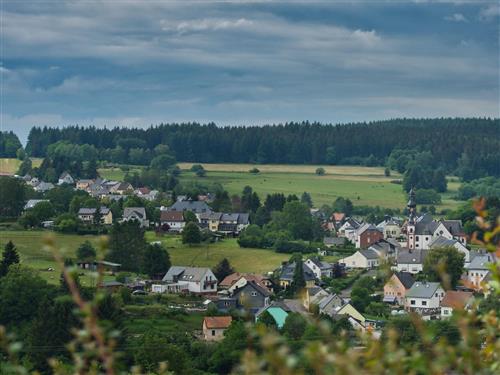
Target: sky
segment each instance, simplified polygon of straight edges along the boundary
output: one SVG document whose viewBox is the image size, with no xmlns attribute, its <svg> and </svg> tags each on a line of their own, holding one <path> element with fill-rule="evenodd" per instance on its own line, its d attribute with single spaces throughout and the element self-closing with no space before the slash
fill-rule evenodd
<svg viewBox="0 0 500 375">
<path fill-rule="evenodd" d="M 275 2 L 147 1 L 131 0 L 93 1 L 1 0 L 0 56 L 1 90 L 0 126 L 2 130 L 14 130 L 24 142 L 31 126 L 53 126 L 78 125 L 146 127 L 158 123 L 198 121 L 237 126 L 309 120 L 330 123 L 340 123 L 377 120 L 399 117 L 457 117 L 478 116 L 499 117 L 499 37 L 500 9 L 498 1 L 367 1 Z"/>
</svg>

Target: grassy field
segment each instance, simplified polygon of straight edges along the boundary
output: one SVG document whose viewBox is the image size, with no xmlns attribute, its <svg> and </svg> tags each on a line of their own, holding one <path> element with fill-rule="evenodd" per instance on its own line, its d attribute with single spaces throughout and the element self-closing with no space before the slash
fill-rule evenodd
<svg viewBox="0 0 500 375">
<path fill-rule="evenodd" d="M 5 174 L 15 174 L 19 168 L 21 161 L 17 159 L 13 158 L 0 158 L 0 173 Z M 42 161 L 42 159 L 34 158 L 32 158 L 32 166 L 35 167 L 39 167 Z"/>
<path fill-rule="evenodd" d="M 145 237 L 149 241 L 161 241 L 168 250 L 173 265 L 204 266 L 212 267 L 225 257 L 229 260 L 235 270 L 242 272 L 264 273 L 272 270 L 279 266 L 281 262 L 289 259 L 290 255 L 276 253 L 271 250 L 240 248 L 235 239 L 226 239 L 208 246 L 189 246 L 182 244 L 179 236 L 166 236 L 157 238 L 153 232 L 148 232 Z M 54 261 L 51 253 L 44 248 L 44 237 L 51 235 L 64 257 L 75 258 L 76 248 L 87 239 L 97 246 L 99 238 L 95 236 L 68 235 L 46 231 L 0 231 L 0 245 L 2 249 L 9 240 L 13 241 L 20 254 L 22 263 L 39 271 L 41 276 L 51 283 L 58 283 L 61 269 Z M 84 285 L 92 281 L 84 276 L 81 280 Z M 52 267 L 55 271 L 47 271 Z"/>
<path fill-rule="evenodd" d="M 350 198 L 355 205 L 366 205 L 393 208 L 405 208 L 406 198 L 402 191 L 401 185 L 391 183 L 391 180 L 402 179 L 401 175 L 393 172 L 389 178 L 384 175 L 384 168 L 380 167 L 345 166 L 321 166 L 326 170 L 326 175 L 322 176 L 315 175 L 315 171 L 318 165 L 263 165 L 241 164 L 219 164 L 201 163 L 207 171 L 207 176 L 203 178 L 196 177 L 193 173 L 189 171 L 193 163 L 178 163 L 183 172 L 180 177 L 181 182 L 199 181 L 209 183 L 219 183 L 231 194 L 239 194 L 246 185 L 250 186 L 263 198 L 269 193 L 295 194 L 299 196 L 305 191 L 311 194 L 315 206 L 319 207 L 323 204 L 331 204 L 339 197 Z M 454 208 L 460 203 L 451 199 L 458 188 L 459 182 L 451 182 L 449 186 L 450 191 L 443 195 L 443 204 L 437 208 Z M 99 171 L 103 177 L 111 179 L 122 179 L 125 173 L 118 168 L 99 169 Z M 247 172 L 254 167 L 260 170 L 260 174 L 252 174 Z"/>
</svg>

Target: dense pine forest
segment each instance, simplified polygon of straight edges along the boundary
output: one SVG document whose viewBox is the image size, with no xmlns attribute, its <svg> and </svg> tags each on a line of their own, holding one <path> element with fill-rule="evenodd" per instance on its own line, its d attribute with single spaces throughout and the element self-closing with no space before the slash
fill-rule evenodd
<svg viewBox="0 0 500 375">
<path fill-rule="evenodd" d="M 104 128 L 73 126 L 61 128 L 35 127 L 30 132 L 26 150 L 32 157 L 45 157 L 50 144 L 60 141 L 81 145 L 87 144 L 95 147 L 100 159 L 120 163 L 149 164 L 155 147 L 159 144 L 167 144 L 178 161 L 195 162 L 322 164 L 341 164 L 382 165 L 393 150 L 431 151 L 436 166 L 452 172 L 465 167 L 477 171 L 477 177 L 488 175 L 500 176 L 500 120 L 481 118 L 443 118 L 439 119 L 398 119 L 366 123 L 355 123 L 340 125 L 328 125 L 308 122 L 279 125 L 240 127 L 219 127 L 214 124 L 201 125 L 196 123 L 180 124 L 163 124 L 145 129 L 133 128 Z"/>
</svg>

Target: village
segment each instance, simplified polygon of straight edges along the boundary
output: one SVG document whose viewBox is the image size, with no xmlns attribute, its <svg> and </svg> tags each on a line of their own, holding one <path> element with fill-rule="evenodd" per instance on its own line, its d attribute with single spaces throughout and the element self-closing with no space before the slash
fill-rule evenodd
<svg viewBox="0 0 500 375">
<path fill-rule="evenodd" d="M 311 207 L 311 215 L 318 217 L 325 232 L 322 247 L 314 254 L 296 255 L 276 269 L 270 269 L 264 274 L 232 272 L 218 280 L 211 268 L 184 264 L 173 264 L 165 274 L 153 279 L 138 277 L 121 282 L 107 278 L 100 287 L 112 292 L 128 287 L 134 295 L 189 295 L 197 298 L 196 310 L 211 312 L 203 321 L 200 337 L 208 341 L 220 340 L 235 317 L 250 317 L 257 323 L 264 315 L 268 320 L 270 315 L 278 328 L 282 328 L 289 314 L 296 313 L 306 317 L 325 315 L 333 319 L 346 318 L 353 329 L 379 335 L 384 324 L 384 316 L 416 313 L 426 320 L 449 319 L 456 310 L 473 309 L 476 295 L 485 293 L 483 287 L 490 278 L 490 265 L 496 261 L 495 255 L 477 247 L 471 248 L 460 220 L 434 219 L 430 213 L 418 214 L 414 191 L 411 189 L 406 209 L 407 217 L 387 217 L 381 222 L 373 224 L 337 211 L 327 218 L 317 209 Z M 159 235 L 180 235 L 189 221 L 195 222 L 200 230 L 212 233 L 214 240 L 239 236 L 250 224 L 249 213 L 215 212 L 210 207 L 212 197 L 208 194 L 194 200 L 185 196 L 178 196 L 172 205 L 160 207 L 159 222 L 148 218 L 144 207 L 125 207 L 121 218 L 114 218 L 109 207 L 80 207 L 77 214 L 82 223 L 92 225 L 96 219 L 103 225 L 110 225 L 115 221 L 136 221 L 140 227 L 152 229 Z M 58 185 L 72 186 L 103 202 L 119 201 L 134 196 L 150 201 L 156 201 L 160 192 L 146 188 L 134 188 L 130 183 L 100 179 L 90 180 L 74 180 L 69 173 L 62 173 Z M 452 287 L 422 277 L 425 259 L 439 249 L 454 249 L 463 256 L 463 272 L 458 283 Z M 86 270 L 102 270 L 110 276 L 120 271 L 121 264 L 105 261 L 87 260 L 78 262 L 79 267 Z M 20 178 L 40 193 L 48 191 L 55 186 L 25 175 Z M 333 254 L 347 243 L 352 245 L 352 253 L 333 262 L 322 260 L 326 256 Z M 351 295 L 354 286 L 372 284 L 364 302 Z M 327 280 L 349 280 L 343 289 L 333 288 Z M 29 211 L 46 199 L 33 199 L 26 202 L 25 211 Z M 54 221 L 44 221 L 43 227 L 52 228 Z M 385 311 L 377 315 L 374 311 Z M 368 308 L 355 308 L 361 305 Z"/>
</svg>

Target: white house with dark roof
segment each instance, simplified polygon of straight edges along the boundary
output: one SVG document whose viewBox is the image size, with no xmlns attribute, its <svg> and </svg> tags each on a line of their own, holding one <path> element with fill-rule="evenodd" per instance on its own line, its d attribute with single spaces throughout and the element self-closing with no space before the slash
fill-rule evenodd
<svg viewBox="0 0 500 375">
<path fill-rule="evenodd" d="M 186 292 L 198 294 L 215 294 L 217 291 L 217 280 L 211 269 L 204 267 L 194 267 L 172 266 L 165 275 L 162 280 L 162 284 L 156 284 L 152 285 L 152 291 L 157 293 L 172 292 Z"/>
<path fill-rule="evenodd" d="M 94 218 L 97 212 L 97 208 L 87 208 L 83 207 L 85 208 L 80 208 L 77 215 L 80 220 L 87 224 L 91 224 L 94 223 Z M 99 210 L 101 217 L 101 223 L 107 225 L 111 225 L 113 222 L 113 218 L 111 210 L 105 206 L 101 206 Z"/>
<path fill-rule="evenodd" d="M 370 249 L 364 249 L 366 250 L 361 249 L 361 250 L 356 251 L 353 255 L 343 258 L 338 261 L 340 264 L 344 264 L 348 268 L 357 268 L 368 269 L 380 266 L 380 258 L 378 254 L 374 250 Z"/>
<path fill-rule="evenodd" d="M 465 272 L 463 278 L 466 284 L 475 289 L 478 290 L 482 287 L 483 282 L 487 279 L 491 272 L 489 268 L 496 261 L 496 257 L 494 253 L 483 251 L 476 253 L 477 252 L 471 253 L 472 259 L 469 263 L 465 265 Z"/>
<path fill-rule="evenodd" d="M 67 172 L 63 172 L 60 176 L 58 180 L 58 185 L 67 184 L 73 185 L 75 182 L 72 176 Z"/>
<path fill-rule="evenodd" d="M 202 201 L 194 201 L 190 199 L 186 200 L 177 200 L 173 205 L 169 207 L 168 211 L 176 211 L 180 212 L 189 211 L 193 212 L 197 217 L 199 221 L 200 219 L 199 215 L 203 213 L 207 213 L 212 212 L 212 209 L 208 206 L 206 202 Z"/>
<path fill-rule="evenodd" d="M 423 271 L 423 265 L 425 258 L 430 250 L 414 249 L 401 249 L 397 254 L 396 260 L 396 264 L 393 269 L 400 272 L 408 272 L 414 274 L 418 273 Z"/>
<path fill-rule="evenodd" d="M 307 259 L 304 263 L 304 265 L 308 267 L 316 276 L 316 277 L 319 281 L 323 277 L 332 277 L 333 269 L 333 265 L 329 263 L 322 261 L 315 257 Z"/>
<path fill-rule="evenodd" d="M 143 227 L 147 227 L 149 226 L 149 222 L 146 215 L 146 211 L 144 207 L 125 207 L 124 210 L 123 214 L 122 221 L 129 221 L 134 220 L 138 222 L 139 222 L 140 226 Z"/>
<path fill-rule="evenodd" d="M 438 282 L 429 282 L 419 281 L 414 283 L 406 293 L 406 298 L 405 309 L 410 312 L 415 312 L 422 316 L 424 320 L 434 319 L 440 316 L 441 312 L 440 304 L 445 295 L 445 291 Z"/>
<path fill-rule="evenodd" d="M 470 250 L 461 242 L 455 239 L 449 239 L 443 236 L 440 236 L 433 238 L 429 245 L 429 249 L 434 249 L 446 247 L 452 247 L 456 248 L 459 252 L 463 253 L 465 258 L 464 259 L 465 263 L 470 263 Z"/>
</svg>

